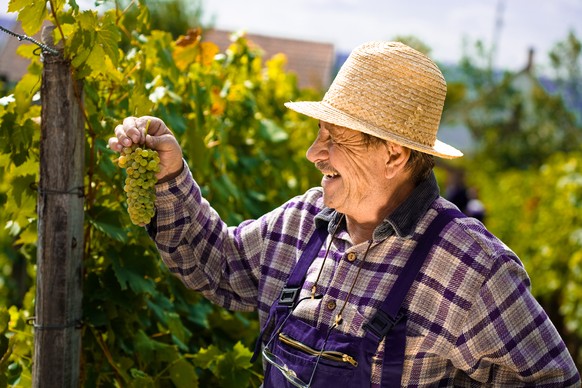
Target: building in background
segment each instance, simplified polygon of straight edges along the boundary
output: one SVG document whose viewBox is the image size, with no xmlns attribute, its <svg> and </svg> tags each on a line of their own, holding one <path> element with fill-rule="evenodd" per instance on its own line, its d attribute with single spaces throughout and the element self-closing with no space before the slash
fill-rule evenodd
<svg viewBox="0 0 582 388">
<path fill-rule="evenodd" d="M 0 81 L 10 84 L 14 84 L 20 80 L 27 71 L 29 60 L 20 56 L 16 52 L 18 46 L 24 43 L 17 39 L 0 30 Z M 18 22 L 13 18 L 9 18 L 4 16 L 0 16 L 0 25 L 9 30 L 19 34 L 23 34 L 23 32 L 19 22 Z"/>
<path fill-rule="evenodd" d="M 244 35 L 249 39 L 251 43 L 263 50 L 264 54 L 264 59 L 267 60 L 279 53 L 283 53 L 287 58 L 287 70 L 296 74 L 297 76 L 299 87 L 304 88 L 308 87 L 320 90 L 325 90 L 331 83 L 336 64 L 335 50 L 333 44 L 320 42 L 290 39 L 248 33 Z M 232 31 L 216 30 L 212 29 L 204 32 L 204 40 L 213 42 L 218 45 L 221 51 L 225 51 L 231 43 Z"/>
</svg>

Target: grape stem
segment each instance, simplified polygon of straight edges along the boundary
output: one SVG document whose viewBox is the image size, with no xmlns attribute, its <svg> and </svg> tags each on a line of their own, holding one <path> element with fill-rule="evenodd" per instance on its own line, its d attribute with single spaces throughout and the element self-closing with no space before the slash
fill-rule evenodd
<svg viewBox="0 0 582 388">
<path fill-rule="evenodd" d="M 145 136 L 147 136 L 148 131 L 151 121 L 149 118 L 146 123 L 145 130 Z"/>
</svg>

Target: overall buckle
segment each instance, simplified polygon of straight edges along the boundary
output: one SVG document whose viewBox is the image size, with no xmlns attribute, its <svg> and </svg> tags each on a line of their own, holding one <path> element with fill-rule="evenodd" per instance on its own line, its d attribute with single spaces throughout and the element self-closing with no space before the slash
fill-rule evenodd
<svg viewBox="0 0 582 388">
<path fill-rule="evenodd" d="M 284 287 L 281 292 L 280 298 L 279 299 L 278 304 L 283 306 L 290 307 L 294 305 L 301 289 L 301 287 Z"/>
<path fill-rule="evenodd" d="M 379 338 L 385 337 L 388 332 L 398 323 L 404 314 L 400 312 L 394 320 L 387 314 L 383 310 L 378 310 L 374 316 L 362 327 L 366 330 L 371 332 Z"/>
</svg>

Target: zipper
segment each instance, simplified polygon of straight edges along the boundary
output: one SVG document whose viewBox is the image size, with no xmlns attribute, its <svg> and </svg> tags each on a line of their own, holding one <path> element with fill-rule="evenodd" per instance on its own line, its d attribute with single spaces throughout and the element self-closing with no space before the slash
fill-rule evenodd
<svg viewBox="0 0 582 388">
<path fill-rule="evenodd" d="M 321 357 L 332 361 L 348 363 L 355 367 L 358 367 L 358 362 L 351 356 L 347 354 L 341 352 L 335 351 L 324 351 L 322 352 L 312 348 L 300 342 L 293 339 L 282 333 L 279 333 L 279 338 L 281 342 L 293 347 L 313 356 L 317 356 L 321 353 Z"/>
</svg>

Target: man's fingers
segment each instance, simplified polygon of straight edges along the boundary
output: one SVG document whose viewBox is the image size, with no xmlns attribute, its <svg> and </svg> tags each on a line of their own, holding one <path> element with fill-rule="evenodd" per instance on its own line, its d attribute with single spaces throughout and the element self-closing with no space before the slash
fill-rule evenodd
<svg viewBox="0 0 582 388">
<path fill-rule="evenodd" d="M 115 134 L 121 147 L 128 147 L 132 145 L 134 141 L 130 138 L 129 138 L 126 132 L 124 125 L 117 125 L 115 129 Z"/>
<path fill-rule="evenodd" d="M 134 117 L 129 117 L 123 120 L 123 130 L 126 136 L 130 139 L 132 143 L 138 144 L 142 144 L 145 138 L 144 134 L 145 130 L 145 123 L 141 120 Z M 122 138 L 122 144 L 126 145 L 126 146 L 130 146 L 131 144 L 127 145 L 125 141 Z"/>
<path fill-rule="evenodd" d="M 137 117 L 128 117 L 124 119 L 122 124 L 115 127 L 115 137 L 110 138 L 108 141 L 109 148 L 120 153 L 124 147 L 130 147 L 135 144 L 141 145 L 145 143 L 149 147 L 153 149 L 162 148 L 162 151 L 179 150 L 180 148 L 172 134 L 161 119 L 150 116 Z"/>
<path fill-rule="evenodd" d="M 108 139 L 108 147 L 114 151 L 119 152 L 121 151 L 123 147 L 122 146 L 119 142 L 119 139 L 116 137 L 112 137 Z"/>
</svg>

